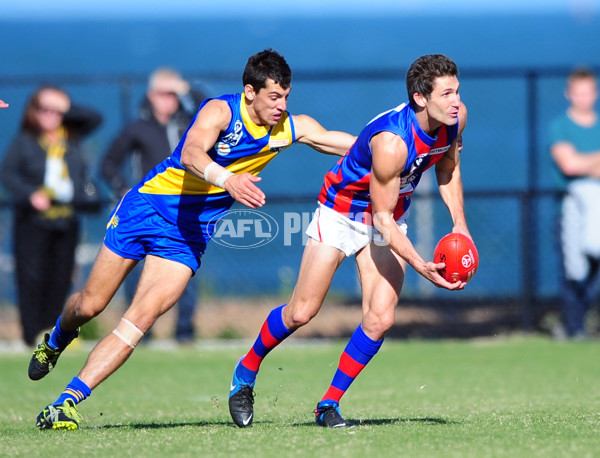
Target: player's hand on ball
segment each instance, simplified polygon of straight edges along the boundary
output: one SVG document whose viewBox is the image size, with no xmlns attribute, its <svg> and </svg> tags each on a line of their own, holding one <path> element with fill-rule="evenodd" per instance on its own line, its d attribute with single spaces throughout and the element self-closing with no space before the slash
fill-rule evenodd
<svg viewBox="0 0 600 458">
<path fill-rule="evenodd" d="M 440 273 L 447 281 L 453 283 L 458 281 L 466 283 L 472 279 L 477 271 L 479 263 L 479 258 L 477 250 L 472 240 L 464 234 L 456 233 L 450 233 L 443 237 L 438 243 L 434 251 L 434 263 L 445 263 Z"/>
<path fill-rule="evenodd" d="M 466 282 L 460 280 L 456 281 L 450 281 L 446 279 L 443 275 L 446 269 L 446 264 L 442 263 L 426 262 L 426 271 L 423 275 L 431 281 L 435 285 L 440 288 L 451 290 L 461 290 L 465 288 Z"/>
</svg>

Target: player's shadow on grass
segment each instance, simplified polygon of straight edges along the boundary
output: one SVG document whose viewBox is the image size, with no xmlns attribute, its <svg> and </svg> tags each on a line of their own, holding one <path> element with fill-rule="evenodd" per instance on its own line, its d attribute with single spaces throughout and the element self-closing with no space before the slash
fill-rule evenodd
<svg viewBox="0 0 600 458">
<path fill-rule="evenodd" d="M 179 428 L 191 426 L 194 427 L 205 427 L 218 426 L 233 427 L 237 428 L 234 423 L 223 419 L 222 421 L 202 421 L 180 422 L 154 422 L 138 423 L 116 424 L 110 424 L 94 427 L 94 429 L 114 429 L 121 428 L 144 429 L 160 429 Z M 421 418 L 395 418 L 373 419 L 347 419 L 357 427 L 364 426 L 370 426 L 387 425 L 407 423 L 419 423 L 433 425 L 443 425 L 460 424 L 456 421 L 440 418 L 426 417 Z M 310 422 L 294 423 L 293 426 L 315 426 L 315 421 Z M 266 421 L 260 421 L 256 422 L 257 425 L 274 423 L 268 420 Z"/>
<path fill-rule="evenodd" d="M 95 429 L 116 429 L 121 428 L 144 429 L 161 429 L 178 428 L 191 426 L 196 427 L 223 426 L 236 426 L 232 423 L 225 420 L 221 421 L 201 421 L 179 422 L 157 422 L 135 423 L 108 424 L 95 427 Z"/>
<path fill-rule="evenodd" d="M 395 418 L 373 419 L 348 419 L 349 422 L 353 423 L 356 427 L 375 425 L 386 425 L 406 423 L 420 423 L 434 425 L 443 425 L 460 424 L 457 421 L 440 418 L 426 417 L 421 418 Z M 296 426 L 310 426 L 316 423 L 312 422 L 295 423 Z"/>
<path fill-rule="evenodd" d="M 359 426 L 362 425 L 378 425 L 400 423 L 419 423 L 435 425 L 441 425 L 460 424 L 457 421 L 440 418 L 425 417 L 423 418 L 405 418 L 383 419 L 377 419 L 355 420 L 355 424 Z"/>
</svg>

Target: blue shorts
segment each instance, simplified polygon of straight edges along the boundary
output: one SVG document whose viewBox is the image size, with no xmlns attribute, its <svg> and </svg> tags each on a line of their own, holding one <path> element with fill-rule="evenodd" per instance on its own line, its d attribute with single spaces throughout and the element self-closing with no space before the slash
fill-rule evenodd
<svg viewBox="0 0 600 458">
<path fill-rule="evenodd" d="M 182 229 L 164 219 L 146 200 L 140 193 L 134 191 L 126 194 L 116 207 L 111 216 L 107 225 L 104 243 L 110 250 L 125 258 L 141 260 L 147 255 L 152 255 L 178 262 L 187 266 L 195 273 L 200 265 L 202 256 L 206 248 L 207 241 L 199 224 L 197 232 Z"/>
</svg>

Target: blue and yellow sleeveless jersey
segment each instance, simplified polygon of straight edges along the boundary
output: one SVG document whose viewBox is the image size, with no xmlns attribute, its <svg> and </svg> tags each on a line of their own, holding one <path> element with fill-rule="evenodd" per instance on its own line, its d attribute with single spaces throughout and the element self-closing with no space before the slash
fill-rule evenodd
<svg viewBox="0 0 600 458">
<path fill-rule="evenodd" d="M 234 199 L 225 191 L 197 177 L 183 167 L 181 163 L 181 152 L 188 133 L 198 114 L 196 115 L 172 154 L 147 174 L 145 178 L 131 191 L 140 193 L 160 215 L 168 221 L 188 230 L 198 231 L 200 225 L 204 233 L 210 237 L 212 225 L 234 204 Z M 248 172 L 257 176 L 269 162 L 281 151 L 292 144 L 296 139 L 292 117 L 286 110 L 276 126 L 258 126 L 251 120 L 247 110 L 245 96 L 239 93 L 217 97 L 228 103 L 232 114 L 231 122 L 226 130 L 221 132 L 215 145 L 208 153 L 215 162 L 236 174 Z M 199 106 L 201 110 L 211 98 L 207 99 Z"/>
<path fill-rule="evenodd" d="M 337 211 L 353 220 L 372 225 L 372 208 L 369 191 L 372 163 L 372 151 L 370 147 L 370 141 L 374 135 L 384 131 L 389 131 L 401 137 L 407 145 L 408 153 L 406 164 L 400 175 L 401 182 L 398 202 L 393 214 L 395 220 L 399 219 L 407 210 L 410 204 L 411 195 L 418 184 L 423 172 L 440 160 L 457 136 L 458 130 L 458 123 L 452 126 L 442 126 L 435 137 L 431 137 L 421 129 L 413 109 L 409 104 L 403 104 L 395 108 L 380 114 L 366 125 L 347 154 L 334 165 L 325 176 L 324 183 L 318 198 L 322 204 Z"/>
</svg>

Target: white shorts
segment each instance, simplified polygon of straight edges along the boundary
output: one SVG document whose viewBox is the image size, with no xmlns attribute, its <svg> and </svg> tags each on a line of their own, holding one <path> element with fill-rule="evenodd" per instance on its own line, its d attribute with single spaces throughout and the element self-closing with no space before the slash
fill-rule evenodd
<svg viewBox="0 0 600 458">
<path fill-rule="evenodd" d="M 367 225 L 361 222 L 354 221 L 332 209 L 321 204 L 319 206 L 315 212 L 312 220 L 305 233 L 311 238 L 327 245 L 338 249 L 343 252 L 349 257 L 355 254 L 370 243 L 374 243 L 377 245 L 385 245 L 386 243 L 381 235 L 375 227 Z M 396 222 L 399 228 L 405 235 L 407 232 L 407 213 Z"/>
<path fill-rule="evenodd" d="M 582 179 L 574 180 L 570 183 L 563 203 L 561 224 L 562 230 L 561 238 L 565 273 L 567 279 L 581 281 L 589 275 L 590 262 L 589 258 L 600 258 L 600 204 L 600 182 L 595 179 Z"/>
</svg>

